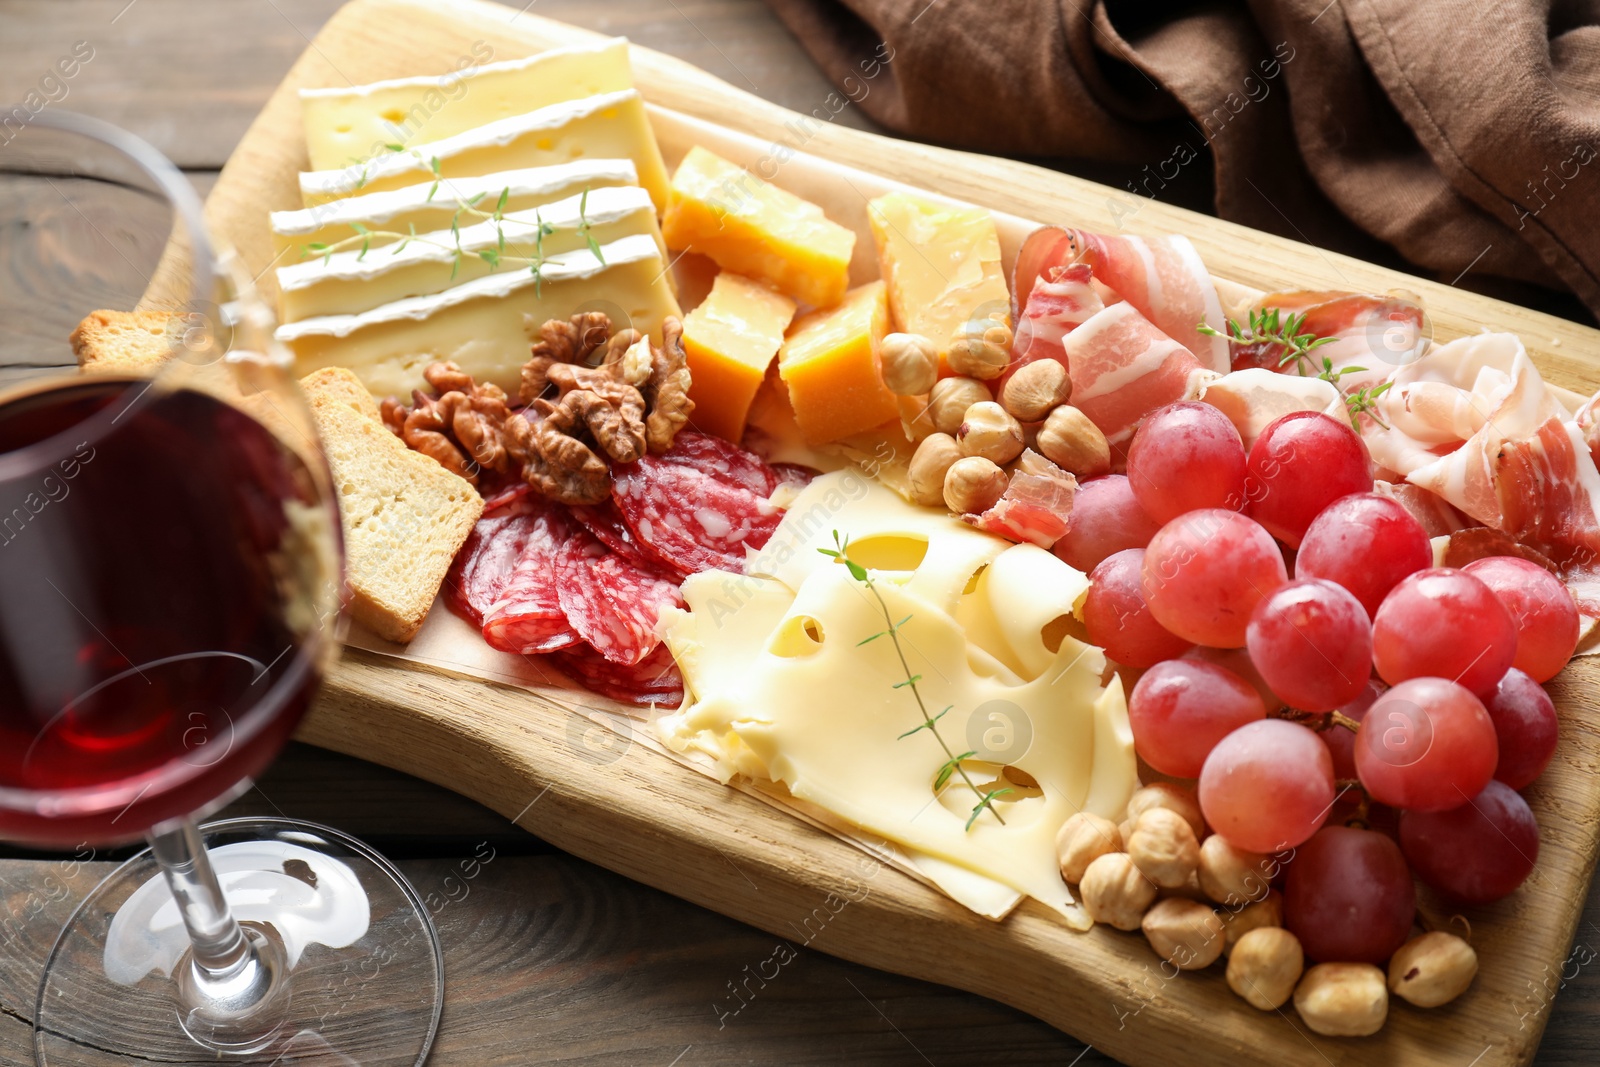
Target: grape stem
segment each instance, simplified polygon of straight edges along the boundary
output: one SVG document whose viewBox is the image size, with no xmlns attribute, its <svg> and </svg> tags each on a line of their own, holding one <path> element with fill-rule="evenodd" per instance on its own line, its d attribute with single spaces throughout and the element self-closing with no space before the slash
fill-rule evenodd
<svg viewBox="0 0 1600 1067">
<path fill-rule="evenodd" d="M 1360 723 L 1338 711 L 1334 711 L 1330 713 L 1329 722 L 1330 726 L 1339 726 L 1356 733 L 1360 727 Z"/>
</svg>

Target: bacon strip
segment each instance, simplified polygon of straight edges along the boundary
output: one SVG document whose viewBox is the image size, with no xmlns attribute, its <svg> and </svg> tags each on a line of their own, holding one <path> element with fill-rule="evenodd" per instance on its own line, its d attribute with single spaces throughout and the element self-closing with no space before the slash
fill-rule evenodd
<svg viewBox="0 0 1600 1067">
<path fill-rule="evenodd" d="M 1203 323 L 1224 335 L 1227 327 L 1215 285 L 1189 239 L 1176 235 L 1150 238 L 1100 235 L 1062 227 L 1044 227 L 1029 234 L 1019 252 L 1013 276 L 1013 302 L 1020 305 L 1033 293 L 1035 282 L 1051 268 L 1083 263 L 1089 265 L 1094 278 L 1117 293 L 1169 337 L 1188 349 L 1203 366 L 1222 374 L 1231 369 L 1229 345 L 1224 336 L 1209 336 L 1196 328 Z M 1013 306 L 1013 321 L 1021 321 L 1025 308 Z"/>
<path fill-rule="evenodd" d="M 1101 430 L 1113 446 L 1126 442 L 1146 414 L 1169 403 L 1192 398 L 1216 375 L 1204 368 L 1190 351 L 1155 327 L 1128 301 L 1103 308 L 1066 336 L 1064 344 L 1072 387 L 1071 401 Z"/>
</svg>

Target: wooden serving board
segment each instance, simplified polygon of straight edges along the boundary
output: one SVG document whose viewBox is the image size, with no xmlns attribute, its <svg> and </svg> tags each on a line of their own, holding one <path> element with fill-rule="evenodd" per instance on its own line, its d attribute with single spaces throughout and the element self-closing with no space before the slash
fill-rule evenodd
<svg viewBox="0 0 1600 1067">
<path fill-rule="evenodd" d="M 1031 900 L 1001 924 L 978 918 L 923 884 L 876 864 L 855 847 L 676 764 L 641 745 L 595 743 L 590 722 L 562 703 L 515 688 L 407 668 L 392 659 L 352 650 L 330 677 L 300 736 L 308 741 L 393 767 L 474 797 L 569 852 L 771 932 L 778 941 L 991 996 L 1028 1012 L 1133 1065 L 1182 1062 L 1213 1067 L 1282 1063 L 1490 1065 L 1526 1064 L 1537 1045 L 1588 887 L 1600 837 L 1595 659 L 1579 660 L 1552 685 L 1565 733 L 1556 760 L 1529 796 L 1544 834 L 1538 867 L 1523 889 L 1496 905 L 1469 912 L 1481 970 L 1470 992 L 1448 1007 L 1425 1012 L 1396 1001 L 1383 1032 L 1368 1039 L 1328 1039 L 1310 1033 L 1292 1011 L 1258 1013 L 1228 991 L 1219 969 L 1168 978 L 1140 936 L 1099 929 L 1079 935 Z M 1186 233 L 1216 276 L 1254 288 L 1410 289 L 1422 295 L 1440 340 L 1488 327 L 1519 332 L 1549 381 L 1587 394 L 1600 384 L 1600 331 L 1024 164 L 908 143 L 801 118 L 667 56 L 635 47 L 634 76 L 648 101 L 772 143 L 1024 218 L 1059 220 L 1094 230 Z M 267 211 L 299 206 L 294 175 L 306 165 L 296 89 L 448 71 L 482 41 L 502 60 L 596 35 L 480 0 L 354 0 L 325 26 L 270 100 L 224 169 L 208 201 L 208 218 L 272 292 Z M 758 959 L 730 976 L 727 999 L 707 1006 L 708 1020 L 739 1008 L 735 988 L 759 992 Z M 818 100 L 821 120 L 840 105 Z"/>
</svg>

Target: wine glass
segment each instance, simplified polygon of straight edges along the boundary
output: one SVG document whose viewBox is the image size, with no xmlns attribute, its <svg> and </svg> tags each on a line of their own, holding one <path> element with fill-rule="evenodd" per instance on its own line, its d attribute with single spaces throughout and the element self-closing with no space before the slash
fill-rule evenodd
<svg viewBox="0 0 1600 1067">
<path fill-rule="evenodd" d="M 150 145 L 106 123 L 50 108 L 0 150 L 0 170 L 50 184 L 72 210 L 44 256 L 20 271 L 41 289 L 61 277 L 90 296 L 138 252 L 120 237 L 157 217 L 172 237 L 153 271 L 152 293 L 171 293 L 173 316 L 125 327 L 125 337 L 158 358 L 144 368 L 47 374 L 0 392 L 0 840 L 67 849 L 147 838 L 149 847 L 103 879 L 61 931 L 41 980 L 33 1024 L 38 1065 L 116 1062 L 411 1065 L 426 1059 L 442 1008 L 443 961 L 429 912 L 402 874 L 370 848 L 328 827 L 285 819 L 233 819 L 198 827 L 196 821 L 244 792 L 284 745 L 336 655 L 342 548 L 336 500 L 311 417 L 273 333 L 274 320 L 233 255 L 207 233 L 199 200 L 185 177 Z M 73 201 L 92 188 L 91 208 Z"/>
</svg>

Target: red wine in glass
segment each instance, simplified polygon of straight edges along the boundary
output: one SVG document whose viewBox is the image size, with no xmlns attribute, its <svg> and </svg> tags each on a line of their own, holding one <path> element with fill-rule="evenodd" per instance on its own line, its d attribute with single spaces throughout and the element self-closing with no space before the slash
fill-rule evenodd
<svg viewBox="0 0 1600 1067">
<path fill-rule="evenodd" d="M 293 528 L 293 515 L 315 515 L 315 488 L 302 459 L 244 411 L 200 391 L 157 392 L 148 382 L 90 378 L 16 398 L 0 406 L 0 627 L 0 789 L 35 792 L 36 805 L 0 807 L 0 838 L 67 847 L 132 839 L 159 823 L 205 809 L 260 772 L 279 750 L 303 713 L 318 678 L 302 648 L 319 620 L 295 617 L 313 608 L 300 584 L 305 561 L 295 557 L 307 537 Z"/>
</svg>

